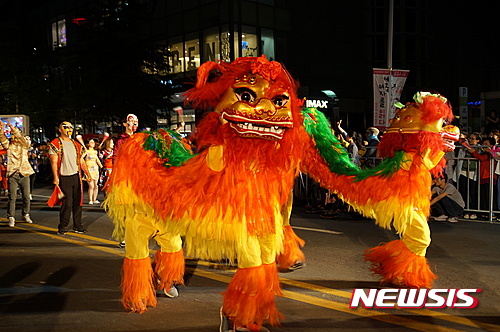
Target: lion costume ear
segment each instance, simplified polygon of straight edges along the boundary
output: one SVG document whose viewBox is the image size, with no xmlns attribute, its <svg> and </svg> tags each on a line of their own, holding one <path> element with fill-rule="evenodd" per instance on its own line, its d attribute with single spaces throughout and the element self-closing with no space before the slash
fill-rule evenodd
<svg viewBox="0 0 500 332">
<path fill-rule="evenodd" d="M 197 81 L 195 86 L 184 94 L 185 98 L 185 104 L 190 106 L 196 109 L 207 110 L 213 109 L 216 106 L 225 90 L 220 84 L 219 80 L 227 70 L 219 63 L 210 61 L 202 64 L 197 71 Z"/>
<path fill-rule="evenodd" d="M 204 63 L 198 68 L 197 73 L 197 79 L 196 88 L 200 88 L 204 87 L 208 83 L 216 83 L 222 74 L 223 69 L 220 64 L 212 61 L 209 61 Z"/>
</svg>

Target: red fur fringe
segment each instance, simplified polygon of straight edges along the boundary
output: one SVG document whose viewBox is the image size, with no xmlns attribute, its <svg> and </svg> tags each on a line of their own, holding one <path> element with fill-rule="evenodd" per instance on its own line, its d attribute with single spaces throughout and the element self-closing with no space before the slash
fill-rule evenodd
<svg viewBox="0 0 500 332">
<path fill-rule="evenodd" d="M 238 269 L 229 285 L 227 290 L 224 295 L 223 313 L 232 318 L 237 326 L 243 326 L 252 331 L 258 331 L 263 324 L 264 320 L 268 320 L 272 325 L 279 325 L 279 319 L 284 317 L 278 312 L 275 302 L 275 295 L 282 296 L 276 264 L 272 263 L 254 267 Z"/>
<path fill-rule="evenodd" d="M 184 254 L 182 248 L 180 251 L 173 253 L 167 253 L 163 252 L 159 249 L 157 250 L 155 255 L 154 272 L 158 279 L 157 289 L 169 289 L 174 284 L 184 284 L 184 273 L 185 269 Z"/>
<path fill-rule="evenodd" d="M 421 153 L 429 148 L 434 151 L 439 151 L 443 150 L 443 141 L 442 136 L 438 133 L 426 131 L 422 131 L 412 134 L 390 133 L 386 133 L 377 148 L 379 156 L 384 158 L 389 157 L 393 157 L 396 151 L 400 151 Z"/>
<path fill-rule="evenodd" d="M 423 103 L 419 106 L 422 112 L 421 120 L 425 123 L 430 123 L 435 122 L 442 118 L 449 120 L 453 120 L 453 115 L 452 110 L 449 104 L 444 102 L 438 97 L 432 96 L 428 96 L 423 99 Z"/>
<path fill-rule="evenodd" d="M 300 248 L 305 245 L 305 241 L 298 237 L 293 230 L 291 226 L 288 225 L 284 227 L 284 244 L 283 253 L 278 256 L 276 262 L 278 266 L 282 269 L 286 269 L 293 265 L 297 261 L 305 262 L 305 256 Z"/>
<path fill-rule="evenodd" d="M 419 256 L 410 251 L 401 240 L 395 240 L 365 251 L 365 261 L 371 261 L 371 268 L 372 272 L 382 276 L 382 283 L 390 283 L 401 286 L 419 288 L 431 288 L 434 281 L 437 277 L 430 269 L 427 260 L 424 256 Z"/>
<path fill-rule="evenodd" d="M 147 306 L 155 307 L 157 302 L 153 283 L 154 277 L 150 258 L 149 257 L 142 259 L 133 259 L 125 258 L 122 269 L 122 303 L 125 309 L 131 310 L 133 312 L 142 313 L 147 311 Z"/>
</svg>

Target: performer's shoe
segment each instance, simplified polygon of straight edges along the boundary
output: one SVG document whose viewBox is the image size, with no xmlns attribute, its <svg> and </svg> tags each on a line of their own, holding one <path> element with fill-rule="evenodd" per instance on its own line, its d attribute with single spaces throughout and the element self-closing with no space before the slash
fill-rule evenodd
<svg viewBox="0 0 500 332">
<path fill-rule="evenodd" d="M 220 325 L 219 332 L 225 332 L 246 331 L 253 331 L 245 327 L 241 326 L 236 326 L 230 317 L 224 315 L 222 311 L 222 307 L 221 306 L 220 313 L 221 322 Z M 268 329 L 263 326 L 261 326 L 259 330 L 259 332 L 270 332 Z"/>
<path fill-rule="evenodd" d="M 118 246 L 121 248 L 125 248 L 125 241 L 121 241 L 123 242 L 120 242 Z"/>
<path fill-rule="evenodd" d="M 170 289 L 164 289 L 164 293 L 167 297 L 171 298 L 175 298 L 179 296 L 179 294 L 177 289 L 173 284 Z"/>
<path fill-rule="evenodd" d="M 294 271 L 302 268 L 305 267 L 306 264 L 304 262 L 300 261 L 297 260 L 293 265 L 288 268 L 289 271 Z"/>
<path fill-rule="evenodd" d="M 226 332 L 235 331 L 234 328 L 234 322 L 233 324 L 229 317 L 225 316 L 222 311 L 222 306 L 220 309 L 220 319 L 221 319 L 220 323 L 219 332 Z"/>
</svg>

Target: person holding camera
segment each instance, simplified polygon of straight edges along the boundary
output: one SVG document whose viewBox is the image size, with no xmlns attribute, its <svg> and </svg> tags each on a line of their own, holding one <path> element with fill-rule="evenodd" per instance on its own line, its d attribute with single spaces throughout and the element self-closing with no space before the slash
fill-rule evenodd
<svg viewBox="0 0 500 332">
<path fill-rule="evenodd" d="M 7 215 L 10 228 L 14 227 L 16 222 L 15 215 L 15 211 L 18 187 L 20 188 L 22 196 L 22 220 L 28 223 L 33 222 L 29 215 L 30 211 L 30 177 L 34 172 L 28 159 L 28 155 L 29 143 L 17 127 L 8 124 L 11 136 L 10 141 L 2 130 L 0 130 L 0 148 L 7 151 L 7 169 L 6 176 L 8 179 L 8 204 Z"/>
</svg>

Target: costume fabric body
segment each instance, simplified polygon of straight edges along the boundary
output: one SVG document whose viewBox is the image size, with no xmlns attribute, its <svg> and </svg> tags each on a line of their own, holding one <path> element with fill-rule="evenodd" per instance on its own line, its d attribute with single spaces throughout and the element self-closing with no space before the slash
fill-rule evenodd
<svg viewBox="0 0 500 332">
<path fill-rule="evenodd" d="M 165 130 L 135 134 L 122 145 L 110 178 L 105 206 L 115 223 L 115 236 L 121 238 L 125 232 L 126 252 L 122 276 L 123 306 L 139 313 L 156 304 L 154 288 L 167 288 L 173 283 L 182 283 L 184 268 L 183 254 L 208 260 L 237 259 L 238 269 L 224 295 L 223 314 L 232 318 L 236 325 L 257 331 L 265 320 L 277 325 L 281 315 L 275 307 L 274 295 L 281 295 L 276 260 L 286 266 L 303 257 L 299 247 L 303 242 L 294 233 L 289 224 L 292 186 L 299 170 L 309 173 L 325 186 L 338 191 L 345 184 L 347 191 L 356 193 L 356 185 L 370 186 L 354 177 L 362 171 L 350 161 L 348 154 L 333 135 L 324 115 L 313 110 L 300 111 L 300 102 L 295 93 L 296 86 L 288 73 L 279 63 L 260 57 L 237 58 L 232 64 L 208 62 L 199 67 L 197 85 L 186 93 L 187 101 L 195 108 L 209 110 L 197 127 L 196 142 L 199 153 L 194 154 L 185 146 L 177 133 Z M 367 204 L 372 211 L 377 203 L 383 205 L 380 210 L 396 208 L 395 217 L 406 218 L 389 193 L 371 200 L 369 196 L 374 190 L 364 191 L 357 207 Z M 414 199 L 430 198 L 430 174 L 422 162 L 412 166 L 421 170 L 415 181 L 425 180 L 428 185 L 425 192 Z M 153 271 L 149 257 L 148 240 L 154 236 L 161 248 L 157 251 Z M 410 178 L 404 174 L 395 177 L 397 185 Z M 134 159 L 134 167 L 119 167 L 129 161 Z M 391 218 L 378 212 L 387 226 Z M 354 202 L 359 198 L 346 195 L 342 197 Z M 326 142 L 326 146 L 317 146 L 318 141 Z M 324 157 L 317 149 L 326 149 Z M 184 249 L 180 237 L 185 236 Z M 425 218 L 425 208 L 419 213 Z"/>
</svg>

